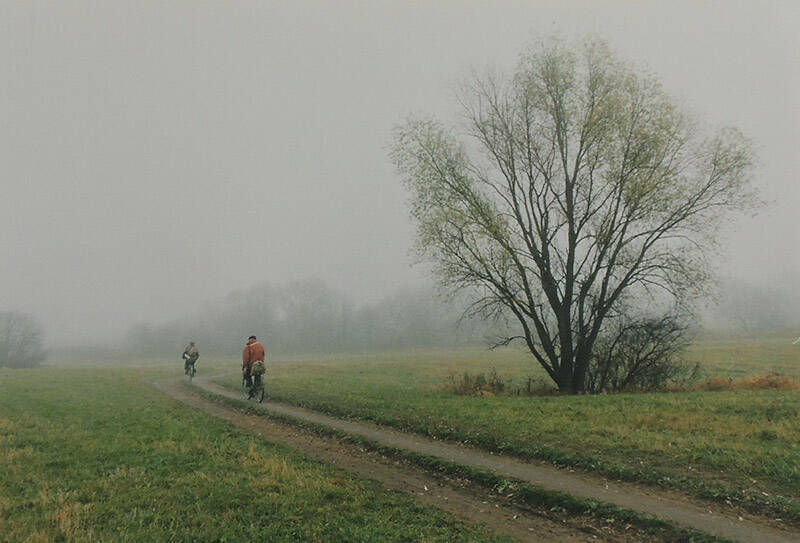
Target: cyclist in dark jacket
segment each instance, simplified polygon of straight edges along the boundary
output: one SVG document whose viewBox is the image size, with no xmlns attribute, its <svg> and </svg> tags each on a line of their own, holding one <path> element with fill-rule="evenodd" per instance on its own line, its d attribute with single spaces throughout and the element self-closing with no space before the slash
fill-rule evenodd
<svg viewBox="0 0 800 543">
<path fill-rule="evenodd" d="M 195 344 L 192 340 L 186 347 L 182 355 L 185 362 L 184 366 L 184 370 L 187 371 L 190 365 L 194 365 L 199 357 L 199 352 L 195 345 Z"/>
</svg>

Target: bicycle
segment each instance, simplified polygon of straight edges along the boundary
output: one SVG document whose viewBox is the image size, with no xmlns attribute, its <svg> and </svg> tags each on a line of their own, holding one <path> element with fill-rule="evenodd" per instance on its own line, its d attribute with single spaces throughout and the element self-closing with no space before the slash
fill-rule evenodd
<svg viewBox="0 0 800 543">
<path fill-rule="evenodd" d="M 193 362 L 187 362 L 185 365 L 185 373 L 189 382 L 193 380 L 194 375 L 196 374 L 196 370 L 195 363 Z"/>
<path fill-rule="evenodd" d="M 255 399 L 259 403 L 263 402 L 265 395 L 265 389 L 263 379 L 263 375 L 259 374 L 260 375 L 252 375 L 252 386 L 248 387 L 246 377 L 243 375 L 242 386 L 243 394 L 247 400 Z"/>
</svg>

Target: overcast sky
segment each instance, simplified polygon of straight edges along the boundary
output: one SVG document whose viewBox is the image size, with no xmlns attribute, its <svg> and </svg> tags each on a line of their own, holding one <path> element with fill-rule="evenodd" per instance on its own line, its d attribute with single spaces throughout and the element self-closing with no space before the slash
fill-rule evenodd
<svg viewBox="0 0 800 543">
<path fill-rule="evenodd" d="M 42 2 L 5 0 L 0 7 L 0 310 L 33 311 L 45 324 L 51 342 L 116 337 L 135 321 L 167 321 L 235 289 L 261 282 L 317 277 L 364 300 L 374 299 L 402 284 L 422 281 L 422 272 L 409 266 L 408 250 L 413 232 L 405 206 L 406 197 L 386 153 L 392 127 L 413 111 L 452 117 L 452 87 L 470 68 L 512 68 L 524 44 L 553 34 L 570 39 L 591 33 L 607 40 L 619 54 L 658 73 L 666 88 L 712 124 L 737 125 L 756 142 L 761 161 L 757 179 L 771 205 L 756 220 L 742 220 L 729 236 L 721 273 L 734 277 L 795 283 L 800 277 L 800 128 L 800 2 L 528 1 L 438 2 L 148 2 Z"/>
</svg>

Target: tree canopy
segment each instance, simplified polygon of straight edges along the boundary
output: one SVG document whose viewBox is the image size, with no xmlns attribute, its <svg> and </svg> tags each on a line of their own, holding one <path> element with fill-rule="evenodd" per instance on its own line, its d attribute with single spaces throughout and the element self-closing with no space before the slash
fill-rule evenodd
<svg viewBox="0 0 800 543">
<path fill-rule="evenodd" d="M 672 346 L 677 322 L 707 285 L 711 276 L 706 255 L 724 218 L 754 202 L 750 181 L 754 157 L 750 142 L 735 128 L 723 128 L 708 134 L 694 116 L 681 107 L 663 89 L 655 77 L 617 58 L 603 42 L 589 40 L 574 46 L 555 43 L 531 47 L 522 54 L 515 72 L 509 76 L 476 76 L 465 84 L 459 98 L 465 122 L 452 129 L 431 118 L 413 118 L 397 128 L 391 155 L 410 192 L 410 210 L 417 227 L 417 250 L 448 292 L 468 290 L 476 299 L 471 312 L 489 317 L 508 315 L 515 329 L 502 342 L 520 338 L 561 390 L 576 393 L 587 391 L 591 365 L 599 362 L 598 340 L 608 346 L 631 337 L 669 338 Z M 660 323 L 667 327 L 668 333 L 631 334 L 631 330 Z"/>
<path fill-rule="evenodd" d="M 35 366 L 45 359 L 46 354 L 43 345 L 43 334 L 41 325 L 30 315 L 13 311 L 0 312 L 0 367 L 18 368 Z"/>
</svg>

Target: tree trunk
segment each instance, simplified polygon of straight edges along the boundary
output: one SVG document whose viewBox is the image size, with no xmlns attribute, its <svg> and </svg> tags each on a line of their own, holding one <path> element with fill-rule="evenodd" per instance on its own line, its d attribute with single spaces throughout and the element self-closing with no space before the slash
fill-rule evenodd
<svg viewBox="0 0 800 543">
<path fill-rule="evenodd" d="M 572 389 L 574 394 L 584 394 L 586 391 L 586 387 L 588 364 L 583 360 L 576 360 L 574 364 L 575 366 L 572 377 Z"/>
<path fill-rule="evenodd" d="M 561 367 L 557 371 L 553 378 L 560 392 L 568 394 L 582 394 L 586 393 L 588 364 L 588 360 L 582 360 L 575 357 L 571 360 L 562 361 Z"/>
<path fill-rule="evenodd" d="M 574 388 L 573 369 L 573 365 L 566 361 L 562 361 L 562 364 L 557 373 L 555 381 L 559 391 L 560 392 L 568 394 L 576 394 L 579 392 Z"/>
</svg>

